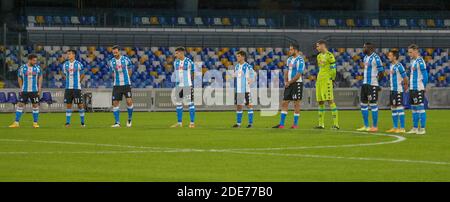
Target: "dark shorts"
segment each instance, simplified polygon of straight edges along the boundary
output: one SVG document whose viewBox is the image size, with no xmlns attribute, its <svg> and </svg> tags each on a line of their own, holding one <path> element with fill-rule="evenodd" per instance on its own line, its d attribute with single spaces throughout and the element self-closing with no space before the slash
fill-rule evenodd
<svg viewBox="0 0 450 202">
<path fill-rule="evenodd" d="M 403 92 L 393 91 L 391 91 L 390 96 L 390 105 L 393 106 L 402 106 L 403 104 Z"/>
<path fill-rule="evenodd" d="M 176 93 L 178 96 L 176 98 L 176 102 L 179 103 L 183 103 L 181 102 L 185 101 L 189 103 L 194 102 L 194 88 L 191 86 L 187 86 L 189 87 L 176 87 Z"/>
<path fill-rule="evenodd" d="M 425 95 L 425 91 L 423 90 L 419 91 L 415 90 L 410 90 L 410 104 L 412 105 L 416 105 L 423 104 L 424 102 Z"/>
<path fill-rule="evenodd" d="M 246 106 L 254 104 L 252 102 L 252 99 L 249 92 L 243 93 L 237 93 L 236 91 L 235 96 L 235 105 L 246 105 Z"/>
<path fill-rule="evenodd" d="M 360 101 L 363 103 L 376 103 L 378 100 L 378 94 L 381 89 L 379 86 L 375 86 L 367 84 L 363 84 L 361 88 Z"/>
<path fill-rule="evenodd" d="M 285 87 L 284 93 L 283 100 L 295 101 L 302 100 L 303 83 L 301 82 L 296 82 L 290 85 L 286 88 Z"/>
<path fill-rule="evenodd" d="M 78 104 L 82 104 L 83 102 L 82 94 L 80 89 L 67 89 L 65 90 L 64 99 L 64 103 L 69 104 L 73 104 L 71 103 Z"/>
<path fill-rule="evenodd" d="M 22 103 L 26 104 L 30 102 L 33 104 L 39 103 L 40 99 L 38 93 L 39 92 L 19 92 L 19 102 Z"/>
<path fill-rule="evenodd" d="M 112 100 L 115 101 L 121 101 L 124 95 L 126 99 L 127 98 L 132 98 L 131 86 L 130 85 L 126 85 L 124 86 L 115 86 L 113 87 Z"/>
</svg>

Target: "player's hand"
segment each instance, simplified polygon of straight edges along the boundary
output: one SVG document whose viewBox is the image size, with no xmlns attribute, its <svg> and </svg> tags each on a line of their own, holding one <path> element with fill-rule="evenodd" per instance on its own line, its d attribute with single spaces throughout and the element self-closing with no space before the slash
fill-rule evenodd
<svg viewBox="0 0 450 202">
<path fill-rule="evenodd" d="M 39 89 L 38 91 L 38 95 L 40 98 L 42 91 L 42 89 Z"/>
<path fill-rule="evenodd" d="M 289 82 L 285 82 L 285 88 L 286 88 L 291 84 Z"/>
</svg>

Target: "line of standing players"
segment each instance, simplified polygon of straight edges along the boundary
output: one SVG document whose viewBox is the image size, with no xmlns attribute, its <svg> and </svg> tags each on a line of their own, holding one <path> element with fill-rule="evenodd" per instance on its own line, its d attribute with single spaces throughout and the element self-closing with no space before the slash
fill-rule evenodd
<svg viewBox="0 0 450 202">
<path fill-rule="evenodd" d="M 411 58 L 410 78 L 406 75 L 406 70 L 399 61 L 399 54 L 397 50 L 392 50 L 387 54 L 391 64 L 389 69 L 391 94 L 390 95 L 390 103 L 392 112 L 393 128 L 386 132 L 405 133 L 405 116 L 403 104 L 403 92 L 410 90 L 410 100 L 413 117 L 413 128 L 407 133 L 414 134 L 425 134 L 426 115 L 424 105 L 425 88 L 427 84 L 428 78 L 425 62 L 420 56 L 418 45 L 413 44 L 408 47 L 408 54 Z M 385 71 L 380 58 L 375 52 L 375 46 L 371 43 L 364 43 L 364 52 L 365 56 L 361 65 L 364 69 L 363 84 L 361 88 L 361 109 L 364 126 L 356 130 L 374 132 L 378 132 L 378 94 L 380 90 L 379 81 L 384 75 Z M 316 82 L 316 100 L 319 106 L 318 111 L 318 124 L 315 129 L 325 129 L 325 102 L 329 105 L 333 120 L 332 129 L 339 130 L 339 126 L 337 106 L 334 101 L 333 87 L 336 75 L 336 62 L 333 54 L 328 51 L 326 41 L 320 39 L 315 45 L 319 53 L 317 57 L 317 64 L 319 71 Z M 289 57 L 286 62 L 287 67 L 284 72 L 284 81 L 285 87 L 281 110 L 280 122 L 272 128 L 284 128 L 290 102 L 294 102 L 294 119 L 291 129 L 298 128 L 303 87 L 303 73 L 306 66 L 298 44 L 291 44 L 289 48 Z M 114 117 L 114 123 L 111 127 L 121 127 L 120 120 L 120 102 L 125 96 L 128 116 L 126 127 L 132 127 L 133 106 L 130 77 L 132 73 L 133 64 L 127 56 L 121 55 L 119 46 L 113 46 L 112 51 L 114 57 L 109 61 L 108 65 L 113 75 L 112 109 Z M 174 75 L 176 86 L 176 106 L 177 122 L 170 127 L 182 127 L 183 102 L 188 104 L 190 119 L 189 128 L 195 128 L 195 113 L 193 80 L 195 68 L 194 62 L 185 56 L 185 47 L 175 48 Z M 17 107 L 15 121 L 8 127 L 17 128 L 25 106 L 28 102 L 32 102 L 33 127 L 38 129 L 39 105 L 39 98 L 42 91 L 42 72 L 37 62 L 37 55 L 29 54 L 27 63 L 20 67 L 18 71 L 18 82 L 21 90 Z M 247 54 L 243 51 L 237 51 L 236 56 L 238 62 L 235 66 L 233 75 L 235 88 L 236 122 L 232 127 L 237 128 L 242 126 L 243 106 L 247 106 L 248 120 L 247 128 L 253 127 L 253 103 L 250 89 L 253 82 L 256 82 L 256 74 L 251 65 L 246 62 Z M 84 79 L 83 64 L 76 60 L 76 50 L 67 50 L 67 60 L 62 66 L 62 73 L 65 84 L 64 102 L 66 103 L 66 128 L 71 126 L 72 104 L 77 104 L 80 116 L 81 127 L 85 127 L 85 113 L 80 82 Z M 369 107 L 372 114 L 372 128 L 369 124 Z"/>
</svg>

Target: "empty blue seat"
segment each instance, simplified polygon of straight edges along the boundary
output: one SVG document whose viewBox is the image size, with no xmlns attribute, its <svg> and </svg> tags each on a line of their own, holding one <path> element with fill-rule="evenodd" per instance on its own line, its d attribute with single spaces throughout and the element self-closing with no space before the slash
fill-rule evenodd
<svg viewBox="0 0 450 202">
<path fill-rule="evenodd" d="M 19 19 L 19 23 L 23 25 L 27 24 L 27 17 L 25 16 L 20 16 Z"/>
<path fill-rule="evenodd" d="M 257 26 L 257 19 L 255 18 L 249 18 L 249 22 L 250 26 Z"/>
<path fill-rule="evenodd" d="M 45 16 L 44 18 L 46 23 L 49 25 L 53 24 L 54 23 L 53 18 L 52 16 Z"/>
<path fill-rule="evenodd" d="M 41 104 L 43 102 L 49 104 L 50 104 L 54 103 L 54 99 L 53 101 L 52 96 L 50 92 L 43 92 L 42 97 L 40 100 Z"/>
<path fill-rule="evenodd" d="M 177 18 L 175 17 L 170 17 L 169 21 L 169 25 L 177 25 Z"/>
<path fill-rule="evenodd" d="M 159 24 L 162 25 L 167 25 L 168 23 L 166 20 L 166 18 L 162 16 L 160 16 L 159 18 L 158 16 Z"/>
<path fill-rule="evenodd" d="M 0 92 L 0 103 L 7 103 L 8 101 L 5 93 L 4 92 Z"/>
<path fill-rule="evenodd" d="M 409 27 L 413 27 L 411 28 L 417 27 L 417 23 L 415 19 L 408 19 L 407 23 Z"/>
<path fill-rule="evenodd" d="M 186 24 L 189 25 L 194 25 L 194 18 L 192 17 L 187 17 L 185 18 L 186 20 Z"/>
<path fill-rule="evenodd" d="M 345 21 L 342 19 L 336 19 L 335 21 L 337 26 L 342 26 L 340 27 L 345 26 Z"/>
<path fill-rule="evenodd" d="M 384 27 L 391 27 L 391 23 L 390 19 L 382 19 L 381 22 L 381 26 Z"/>
<path fill-rule="evenodd" d="M 84 25 L 90 24 L 89 23 L 89 21 L 87 17 L 85 16 L 81 16 L 79 19 L 81 24 Z"/>
<path fill-rule="evenodd" d="M 436 19 L 435 22 L 436 27 L 440 28 L 444 27 L 444 23 L 443 19 Z"/>
<path fill-rule="evenodd" d="M 240 24 L 240 20 L 239 19 L 235 17 L 231 17 L 231 24 L 234 26 L 239 26 Z"/>
<path fill-rule="evenodd" d="M 356 21 L 356 26 L 359 27 L 365 27 L 364 20 L 360 18 L 357 18 Z"/>
<path fill-rule="evenodd" d="M 95 16 L 91 16 L 89 17 L 88 18 L 88 24 L 93 25 L 97 24 L 97 20 Z"/>
<path fill-rule="evenodd" d="M 141 23 L 141 17 L 135 16 L 134 15 L 132 24 L 135 25 L 140 25 Z"/>
<path fill-rule="evenodd" d="M 209 26 L 212 25 L 213 25 L 214 21 L 214 19 L 210 17 L 206 17 L 205 19 L 204 17 L 204 23 Z"/>
<path fill-rule="evenodd" d="M 14 92 L 8 92 L 7 102 L 10 103 L 15 104 L 19 103 L 18 102 L 17 94 Z"/>
<path fill-rule="evenodd" d="M 71 24 L 71 22 L 70 17 L 66 16 L 63 16 L 62 19 L 62 23 L 65 25 Z"/>
</svg>

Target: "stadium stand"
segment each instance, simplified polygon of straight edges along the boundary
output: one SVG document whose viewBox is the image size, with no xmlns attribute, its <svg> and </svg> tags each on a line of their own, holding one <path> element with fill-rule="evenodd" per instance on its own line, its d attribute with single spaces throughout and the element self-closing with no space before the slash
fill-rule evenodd
<svg viewBox="0 0 450 202">
<path fill-rule="evenodd" d="M 315 28 L 319 27 L 324 28 L 403 28 L 442 29 L 450 27 L 450 19 L 438 18 L 351 18 L 334 17 L 328 18 L 318 18 L 310 17 L 309 24 L 310 28 Z M 243 17 L 239 18 L 230 16 L 218 17 L 162 16 L 133 16 L 131 24 L 135 26 L 181 26 L 216 26 L 225 27 L 229 26 L 238 27 L 261 27 L 278 28 L 276 20 L 272 18 L 256 17 Z M 40 15 L 36 16 L 31 15 L 29 16 L 20 16 L 19 23 L 30 26 L 98 26 L 99 24 L 96 16 L 44 16 Z"/>
<path fill-rule="evenodd" d="M 174 47 L 125 47 L 122 53 L 128 55 L 135 65 L 133 70 L 132 81 L 134 88 L 165 88 L 174 86 L 169 79 L 173 71 L 172 65 L 173 61 Z M 188 56 L 194 60 L 204 62 L 201 67 L 203 72 L 212 69 L 224 72 L 236 63 L 235 52 L 239 50 L 247 51 L 249 55 L 248 62 L 253 65 L 255 70 L 271 70 L 283 68 L 287 57 L 287 50 L 280 48 L 199 48 L 192 47 L 187 48 Z M 45 70 L 46 81 L 43 87 L 54 88 L 64 88 L 64 83 L 58 72 L 64 59 L 64 53 L 70 47 L 64 46 L 24 46 L 22 53 L 22 63 L 19 58 L 19 46 L 11 46 L 6 49 L 0 48 L 6 55 L 6 62 L 11 72 L 16 71 L 20 64 L 25 62 L 27 53 L 36 53 L 39 57 L 40 64 Z M 111 47 L 92 47 L 80 46 L 75 48 L 78 52 L 78 58 L 85 67 L 86 77 L 84 85 L 90 88 L 112 88 L 112 78 L 107 66 L 108 59 L 112 58 Z M 358 87 L 362 86 L 363 71 L 360 65 L 364 56 L 361 48 L 334 48 L 330 50 L 335 54 L 338 71 L 338 82 L 341 87 Z M 430 82 L 433 87 L 448 87 L 450 83 L 450 71 L 449 50 L 440 48 L 426 48 L 421 50 L 422 55 L 427 63 L 427 67 L 430 73 Z M 306 57 L 307 71 L 304 75 L 306 88 L 315 87 L 315 81 L 318 70 L 315 65 L 314 57 Z M 378 51 L 387 71 L 389 64 L 387 57 L 388 48 L 378 49 Z M 405 48 L 399 49 L 401 62 L 408 67 L 410 61 Z M 387 77 L 382 80 L 381 85 L 388 86 Z"/>
</svg>

